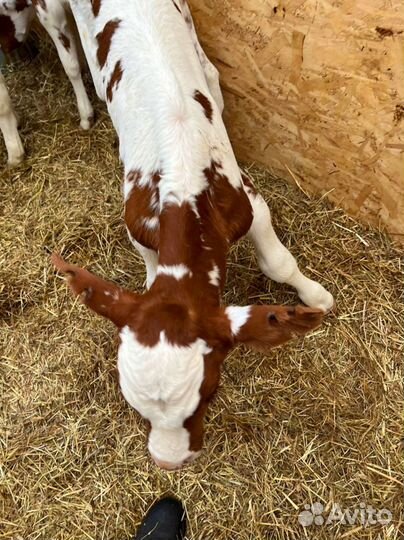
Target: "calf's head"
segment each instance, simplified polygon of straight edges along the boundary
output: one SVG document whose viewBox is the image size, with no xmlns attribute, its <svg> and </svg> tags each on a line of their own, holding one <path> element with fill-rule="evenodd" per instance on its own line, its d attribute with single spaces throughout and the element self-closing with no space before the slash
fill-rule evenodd
<svg viewBox="0 0 404 540">
<path fill-rule="evenodd" d="M 193 460 L 201 451 L 203 440 L 203 421 L 208 405 L 218 387 L 221 365 L 230 349 L 240 343 L 264 351 L 284 343 L 296 335 L 302 335 L 320 325 L 324 313 L 320 310 L 302 307 L 262 305 L 240 307 L 236 306 L 226 307 L 211 305 L 202 305 L 199 297 L 199 305 L 192 300 L 191 288 L 184 281 L 180 295 L 176 288 L 182 284 L 174 279 L 171 285 L 166 281 L 162 287 L 158 279 L 149 291 L 142 295 L 130 292 L 100 278 L 86 270 L 66 263 L 59 256 L 53 255 L 52 261 L 59 270 L 67 274 L 70 287 L 90 309 L 112 321 L 118 329 L 120 340 L 118 355 L 118 368 L 122 392 L 127 402 L 151 423 L 148 445 L 150 454 L 159 466 L 166 469 L 176 469 Z"/>
</svg>

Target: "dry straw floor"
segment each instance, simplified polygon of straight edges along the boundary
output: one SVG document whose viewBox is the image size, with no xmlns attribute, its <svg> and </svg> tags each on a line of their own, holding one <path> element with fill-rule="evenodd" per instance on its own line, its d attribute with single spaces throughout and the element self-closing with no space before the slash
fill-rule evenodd
<svg viewBox="0 0 404 540">
<path fill-rule="evenodd" d="M 55 250 L 124 286 L 141 290 L 145 277 L 143 264 L 127 238 L 122 222 L 121 173 L 115 135 L 103 106 L 95 100 L 99 121 L 90 133 L 80 132 L 71 89 L 53 51 L 7 78 L 16 109 L 21 113 L 21 132 L 29 157 L 21 167 L 10 171 L 4 168 L 5 152 L 1 144 L 0 219 L 0 342 L 1 366 L 0 537 L 4 539 L 122 540 L 131 536 L 152 499 L 169 491 L 183 498 L 189 515 L 189 539 L 219 540 L 331 538 L 401 539 L 402 535 L 402 387 L 403 305 L 400 296 L 403 274 L 399 253 L 382 233 L 365 228 L 322 200 L 305 196 L 300 190 L 257 170 L 251 172 L 273 210 L 275 226 L 307 274 L 325 284 L 335 296 L 338 308 L 314 334 L 275 351 L 268 357 L 239 348 L 224 364 L 221 388 L 209 412 L 204 453 L 196 463 L 181 472 L 166 473 L 157 469 L 146 454 L 146 425 L 122 398 L 116 378 L 116 344 L 113 327 L 73 301 L 64 284 L 49 265 L 48 253 Z M 292 289 L 269 282 L 258 270 L 251 246 L 243 241 L 231 253 L 225 303 L 272 302 L 296 303 L 297 297 Z M 317 502 L 355 510 L 362 503 L 391 510 L 394 519 L 388 526 L 333 525 L 302 527 L 297 519 L 305 504 Z"/>
</svg>

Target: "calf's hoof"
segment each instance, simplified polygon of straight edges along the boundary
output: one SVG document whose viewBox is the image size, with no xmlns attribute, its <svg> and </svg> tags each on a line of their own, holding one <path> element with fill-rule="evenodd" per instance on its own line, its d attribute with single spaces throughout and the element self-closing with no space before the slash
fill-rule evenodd
<svg viewBox="0 0 404 540">
<path fill-rule="evenodd" d="M 7 163 L 7 165 L 9 168 L 13 168 L 18 166 L 24 161 L 25 153 L 13 156 L 9 156 Z"/>
<path fill-rule="evenodd" d="M 303 291 L 299 291 L 299 296 L 302 301 L 309 307 L 321 309 L 325 313 L 332 311 L 335 307 L 335 302 L 332 294 L 327 291 L 323 286 L 318 283 L 313 281 L 310 288 L 306 289 Z"/>
<path fill-rule="evenodd" d="M 80 123 L 80 127 L 84 130 L 88 130 L 93 126 L 95 121 L 94 116 L 94 114 L 92 114 L 87 117 L 88 118 L 82 119 L 81 119 Z"/>
</svg>

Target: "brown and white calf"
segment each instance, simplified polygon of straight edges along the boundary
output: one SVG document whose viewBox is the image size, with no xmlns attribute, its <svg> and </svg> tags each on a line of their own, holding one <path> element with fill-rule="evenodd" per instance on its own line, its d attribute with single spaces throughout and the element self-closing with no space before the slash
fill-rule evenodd
<svg viewBox="0 0 404 540">
<path fill-rule="evenodd" d="M 66 13 L 70 9 L 67 0 L 0 0 L 0 48 L 5 54 L 9 54 L 24 42 L 30 29 L 33 19 L 36 15 L 53 40 L 66 73 L 69 78 L 75 93 L 81 121 L 80 125 L 83 129 L 87 129 L 91 126 L 93 115 L 93 110 L 87 95 L 83 82 L 75 37 Z M 0 129 L 3 134 L 8 156 L 8 165 L 13 166 L 19 164 L 24 156 L 24 148 L 18 130 L 16 117 L 3 75 L 0 71 Z"/>
<path fill-rule="evenodd" d="M 222 118 L 223 101 L 216 69 L 206 57 L 197 39 L 187 4 L 179 0 L 71 0 L 71 5 L 99 97 L 105 100 L 120 141 L 120 154 L 125 170 L 124 186 L 125 220 L 130 239 L 144 258 L 147 272 L 147 292 L 140 294 L 125 290 L 63 260 L 54 254 L 53 261 L 56 267 L 67 274 L 70 286 L 88 307 L 114 322 L 119 331 L 118 367 L 122 392 L 128 402 L 150 421 L 149 450 L 156 463 L 165 469 L 175 469 L 194 459 L 202 448 L 204 414 L 219 382 L 221 364 L 230 350 L 239 343 L 266 351 L 318 326 L 326 312 L 333 306 L 333 298 L 324 288 L 301 273 L 294 258 L 278 239 L 272 227 L 269 209 L 248 179 L 240 173 Z M 221 296 L 226 278 L 226 258 L 230 245 L 247 233 L 256 248 L 260 267 L 265 274 L 276 281 L 294 286 L 307 307 L 276 306 L 272 305 L 221 306 Z"/>
</svg>

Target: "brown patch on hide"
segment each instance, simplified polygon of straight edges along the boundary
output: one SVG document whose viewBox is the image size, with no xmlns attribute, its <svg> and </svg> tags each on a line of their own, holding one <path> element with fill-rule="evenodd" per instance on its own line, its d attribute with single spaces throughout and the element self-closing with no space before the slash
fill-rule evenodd
<svg viewBox="0 0 404 540">
<path fill-rule="evenodd" d="M 110 49 L 113 36 L 119 25 L 122 20 L 117 19 L 111 20 L 106 23 L 102 31 L 98 33 L 96 37 L 98 45 L 97 54 L 97 59 L 101 69 L 103 68 L 107 60 Z"/>
<path fill-rule="evenodd" d="M 150 292 L 145 294 L 145 298 L 130 326 L 134 331 L 139 342 L 145 346 L 152 347 L 156 345 L 160 340 L 163 331 L 168 342 L 173 345 L 185 347 L 190 345 L 196 341 L 198 337 L 198 329 L 187 305 L 171 299 L 165 300 L 163 296 L 159 292 L 152 294 Z"/>
<path fill-rule="evenodd" d="M 15 26 L 12 20 L 9 16 L 5 15 L 0 15 L 0 47 L 4 53 L 8 54 L 18 47 L 22 43 L 17 40 L 15 32 Z"/>
<path fill-rule="evenodd" d="M 108 84 L 106 92 L 107 99 L 110 103 L 112 101 L 114 92 L 118 86 L 123 74 L 122 68 L 121 66 L 121 62 L 120 60 L 116 62 L 116 63 Z"/>
<path fill-rule="evenodd" d="M 190 268 L 192 268 L 200 253 L 201 241 L 200 243 L 201 231 L 201 224 L 198 219 L 190 204 L 186 202 L 179 205 L 176 204 L 166 203 L 160 214 L 160 229 L 159 262 L 163 265 L 171 265 L 184 264 Z"/>
<path fill-rule="evenodd" d="M 224 288 L 226 277 L 226 258 L 230 244 L 235 241 L 247 232 L 251 225 L 252 219 L 252 208 L 242 185 L 238 188 L 233 187 L 221 170 L 221 165 L 212 161 L 211 166 L 203 171 L 210 186 L 197 196 L 194 209 L 190 203 L 174 204 L 165 204 L 160 216 L 159 261 L 161 265 L 174 265 L 183 264 L 189 268 L 193 274 L 191 279 L 196 305 L 207 303 L 211 306 L 217 306 L 220 302 L 220 290 Z M 216 265 L 219 272 L 219 281 L 217 285 L 210 282 L 210 274 Z M 157 276 L 160 283 L 163 277 Z M 174 278 L 163 278 L 167 280 Z"/>
<path fill-rule="evenodd" d="M 187 274 L 179 281 L 174 277 L 163 274 L 157 276 L 154 288 L 171 290 L 178 288 L 177 294 L 181 297 L 185 295 L 193 310 L 198 313 L 202 304 L 205 310 L 218 307 L 220 303 L 220 288 L 224 286 L 226 271 L 226 255 L 228 247 L 221 233 L 211 221 L 209 212 L 205 212 L 204 208 L 210 207 L 209 201 L 202 203 L 203 193 L 198 199 L 195 209 L 188 201 L 181 204 L 166 203 L 160 215 L 159 264 L 169 266 L 184 264 L 192 274 Z M 213 268 L 215 264 L 218 268 L 220 275 L 219 287 L 210 283 L 209 273 Z"/>
<path fill-rule="evenodd" d="M 210 123 L 212 123 L 213 117 L 213 107 L 211 102 L 208 97 L 207 97 L 202 93 L 198 90 L 195 90 L 194 95 L 194 100 L 198 102 L 202 107 L 206 116 Z"/>
<path fill-rule="evenodd" d="M 183 426 L 189 433 L 190 437 L 189 450 L 192 451 L 197 452 L 201 450 L 203 445 L 204 429 L 204 418 L 206 414 L 209 403 L 208 401 L 201 399 L 197 408 L 193 415 L 185 420 Z"/>
<path fill-rule="evenodd" d="M 16 0 L 14 5 L 13 8 L 15 11 L 20 12 L 29 7 L 28 1 L 26 0 Z"/>
<path fill-rule="evenodd" d="M 242 186 L 236 188 L 231 185 L 228 178 L 221 170 L 221 164 L 212 161 L 210 166 L 203 171 L 206 178 L 209 184 L 209 201 L 213 210 L 208 210 L 210 213 L 210 218 L 222 232 L 229 243 L 233 243 L 246 234 L 251 226 L 253 215 L 252 208 L 247 195 Z"/>
<path fill-rule="evenodd" d="M 150 249 L 158 250 L 159 244 L 159 226 L 153 227 L 148 226 L 151 220 L 158 218 L 158 202 L 159 198 L 158 185 L 161 175 L 157 172 L 151 175 L 151 181 L 146 185 L 139 185 L 142 175 L 141 170 L 134 170 L 128 174 L 127 181 L 134 183 L 128 199 L 125 204 L 125 213 L 124 217 L 126 225 L 132 237 L 141 244 Z"/>
<path fill-rule="evenodd" d="M 225 332 L 223 332 L 220 343 L 210 344 L 208 339 L 207 344 L 216 348 L 213 351 L 204 357 L 204 377 L 199 391 L 201 398 L 198 406 L 193 415 L 185 420 L 183 427 L 190 433 L 190 451 L 198 451 L 202 450 L 204 429 L 204 418 L 209 404 L 215 396 L 220 381 L 221 367 L 232 345 L 228 333 L 228 324 Z M 210 324 L 214 324 L 213 319 Z"/>
<path fill-rule="evenodd" d="M 64 47 L 68 52 L 70 48 L 70 40 L 64 33 L 60 32 L 58 37 Z"/>
<path fill-rule="evenodd" d="M 91 0 L 92 8 L 93 13 L 95 17 L 97 17 L 99 13 L 101 5 L 101 0 Z"/>
</svg>

